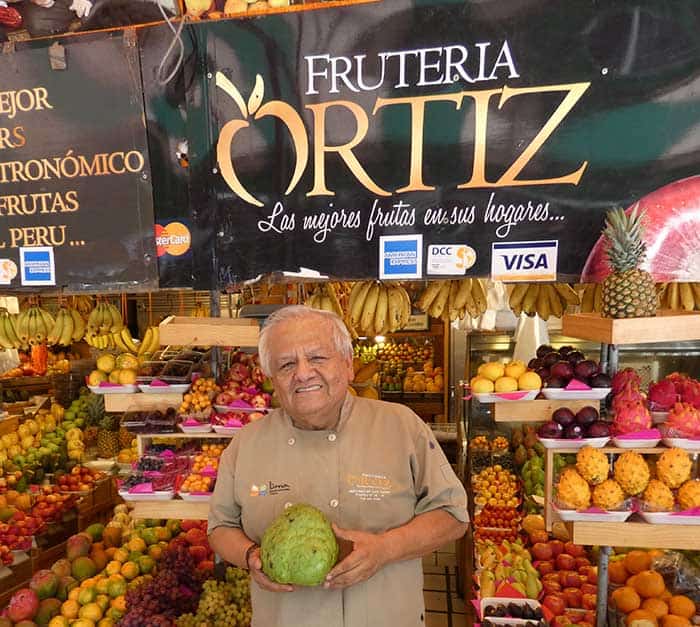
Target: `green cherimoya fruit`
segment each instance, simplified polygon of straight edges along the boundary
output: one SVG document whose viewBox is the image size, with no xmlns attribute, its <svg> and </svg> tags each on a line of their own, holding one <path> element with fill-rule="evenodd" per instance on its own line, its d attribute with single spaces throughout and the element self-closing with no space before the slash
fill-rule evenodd
<svg viewBox="0 0 700 627">
<path fill-rule="evenodd" d="M 261 560 L 264 573 L 271 579 L 278 583 L 311 586 L 320 585 L 336 562 L 339 550 L 337 542 L 329 521 L 321 511 L 308 504 L 296 504 L 286 509 L 264 532 L 261 543 Z"/>
</svg>

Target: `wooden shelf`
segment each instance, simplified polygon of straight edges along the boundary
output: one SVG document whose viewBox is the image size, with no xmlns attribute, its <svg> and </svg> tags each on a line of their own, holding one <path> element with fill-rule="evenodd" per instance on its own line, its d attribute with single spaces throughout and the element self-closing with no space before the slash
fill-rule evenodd
<svg viewBox="0 0 700 627">
<path fill-rule="evenodd" d="M 700 550 L 700 525 L 659 525 L 642 522 L 624 522 L 620 523 L 594 522 L 574 522 L 566 524 L 574 543 L 586 546 L 624 546 L 628 545 L 643 548 Z"/>
<path fill-rule="evenodd" d="M 700 340 L 700 313 L 663 310 L 655 317 L 620 319 L 604 318 L 598 313 L 565 314 L 562 319 L 562 335 L 608 344 L 624 345 L 628 344 Z"/>
<path fill-rule="evenodd" d="M 160 341 L 161 345 L 220 346 L 254 347 L 258 345 L 259 329 L 258 323 L 255 319 L 201 318 L 170 316 L 160 323 L 159 327 Z"/>
<path fill-rule="evenodd" d="M 167 501 L 158 500 L 146 501 L 136 501 L 126 502 L 131 509 L 131 516 L 134 518 L 153 518 L 157 519 L 170 518 L 201 520 L 207 520 L 209 509 L 209 502 L 196 502 L 186 501 L 179 499 L 174 499 Z"/>
<path fill-rule="evenodd" d="M 550 420 L 551 415 L 556 409 L 564 407 L 569 408 L 575 413 L 585 406 L 591 406 L 599 408 L 601 401 L 593 400 L 570 400 L 566 401 L 542 399 L 536 399 L 529 401 L 517 401 L 498 403 L 494 403 L 493 414 L 495 422 L 545 422 Z"/>
<path fill-rule="evenodd" d="M 164 393 L 145 393 L 123 394 L 104 394 L 105 412 L 147 411 L 162 410 L 171 407 L 176 408 L 180 406 L 183 400 L 183 393 L 162 392 Z"/>
<path fill-rule="evenodd" d="M 228 435 L 218 434 L 214 432 L 204 433 L 189 433 L 178 432 L 174 433 L 160 433 L 136 434 L 137 444 L 137 453 L 140 458 L 143 455 L 145 450 L 144 443 L 145 440 L 151 440 L 155 438 L 182 439 L 231 439 L 234 435 Z"/>
</svg>

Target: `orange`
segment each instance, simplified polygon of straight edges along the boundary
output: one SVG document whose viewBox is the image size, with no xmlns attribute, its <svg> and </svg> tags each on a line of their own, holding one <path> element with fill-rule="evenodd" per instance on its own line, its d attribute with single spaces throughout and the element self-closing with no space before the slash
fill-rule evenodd
<svg viewBox="0 0 700 627">
<path fill-rule="evenodd" d="M 657 619 L 658 619 L 668 614 L 668 607 L 666 603 L 660 599 L 656 598 L 646 598 L 642 603 L 642 609 L 648 610 L 655 615 Z"/>
<path fill-rule="evenodd" d="M 629 577 L 628 578 L 626 582 L 626 585 L 634 588 L 637 579 L 637 575 L 633 575 Z"/>
<path fill-rule="evenodd" d="M 641 600 L 635 589 L 629 586 L 626 586 L 619 588 L 612 593 L 611 598 L 615 607 L 624 613 L 628 613 L 639 608 L 641 604 Z"/>
<path fill-rule="evenodd" d="M 615 561 L 609 561 L 609 569 L 608 573 L 610 582 L 617 584 L 625 584 L 629 576 L 622 560 Z"/>
<path fill-rule="evenodd" d="M 628 553 L 625 558 L 625 569 L 632 574 L 637 574 L 644 570 L 650 569 L 651 559 L 647 551 L 633 550 Z"/>
<path fill-rule="evenodd" d="M 647 610 L 642 609 L 638 609 L 633 611 L 626 616 L 625 621 L 627 627 L 653 627 L 657 625 L 657 620 L 654 614 Z"/>
<path fill-rule="evenodd" d="M 695 603 L 687 597 L 683 595 L 673 595 L 669 601 L 669 610 L 671 614 L 684 617 L 690 619 L 695 615 L 696 611 Z"/>
<path fill-rule="evenodd" d="M 650 598 L 659 597 L 663 592 L 665 588 L 665 583 L 662 576 L 658 572 L 651 570 L 644 570 L 636 575 L 634 587 L 638 594 L 643 598 Z"/>
<path fill-rule="evenodd" d="M 78 617 L 80 606 L 76 600 L 67 600 L 62 604 L 61 609 L 61 615 L 66 618 L 70 619 L 74 619 Z"/>
<path fill-rule="evenodd" d="M 688 618 L 682 616 L 671 614 L 669 614 L 661 618 L 661 623 L 662 627 L 689 627 L 691 624 Z"/>
</svg>

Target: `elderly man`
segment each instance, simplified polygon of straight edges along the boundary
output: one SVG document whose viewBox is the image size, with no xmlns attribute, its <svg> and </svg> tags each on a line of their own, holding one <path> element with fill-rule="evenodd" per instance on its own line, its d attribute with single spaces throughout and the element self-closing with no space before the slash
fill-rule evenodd
<svg viewBox="0 0 700 627">
<path fill-rule="evenodd" d="M 351 339 L 341 319 L 332 313 L 292 305 L 271 315 L 261 333 L 259 347 L 261 366 L 272 379 L 281 408 L 241 430 L 222 455 L 215 492 L 212 498 L 209 519 L 210 546 L 226 561 L 250 569 L 254 627 L 421 627 L 424 623 L 422 556 L 463 535 L 468 523 L 465 492 L 429 428 L 411 410 L 401 405 L 355 397 L 346 391 L 353 377 Z M 335 535 L 353 549 L 333 567 L 322 586 L 307 588 L 274 583 L 262 571 L 258 544 L 267 526 L 290 504 L 304 502 L 321 509 L 332 522 Z"/>
</svg>

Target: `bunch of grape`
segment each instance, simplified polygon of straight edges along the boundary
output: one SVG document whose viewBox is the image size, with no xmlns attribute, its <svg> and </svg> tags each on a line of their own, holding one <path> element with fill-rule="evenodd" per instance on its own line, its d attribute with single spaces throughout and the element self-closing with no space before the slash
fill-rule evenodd
<svg viewBox="0 0 700 627">
<path fill-rule="evenodd" d="M 172 625 L 178 615 L 194 611 L 197 606 L 202 585 L 203 573 L 197 570 L 194 560 L 185 547 L 177 546 L 164 552 L 157 577 L 142 585 L 127 591 L 126 598 L 128 612 L 120 621 L 120 627 L 134 627 Z"/>
<path fill-rule="evenodd" d="M 204 584 L 196 614 L 183 614 L 176 620 L 177 627 L 200 627 L 204 625 L 212 627 L 223 625 L 230 627 L 248 627 L 252 619 L 252 611 L 250 602 L 249 579 L 247 572 L 237 568 L 228 567 L 226 574 L 226 581 L 207 580 Z"/>
</svg>

